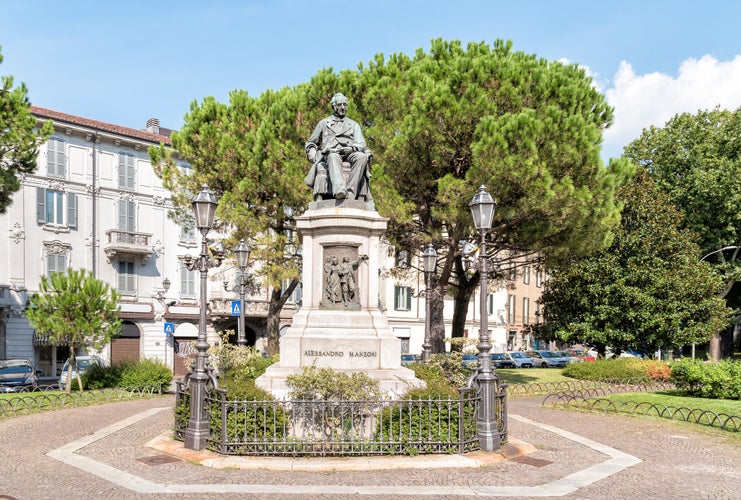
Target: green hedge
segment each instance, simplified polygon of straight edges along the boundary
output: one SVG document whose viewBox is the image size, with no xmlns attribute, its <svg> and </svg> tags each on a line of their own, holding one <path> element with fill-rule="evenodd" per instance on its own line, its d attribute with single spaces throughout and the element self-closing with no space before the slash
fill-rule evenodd
<svg viewBox="0 0 741 500">
<path fill-rule="evenodd" d="M 97 389 L 113 387 L 156 387 L 163 392 L 168 389 L 173 377 L 173 371 L 160 361 L 146 358 L 136 361 L 125 361 L 105 367 L 97 366 L 93 367 L 83 375 L 83 386 L 88 389 Z M 73 388 L 77 385 L 75 380 Z"/>
<path fill-rule="evenodd" d="M 566 366 L 562 371 L 563 376 L 584 380 L 593 380 L 598 381 L 603 380 L 638 383 L 659 380 L 665 380 L 669 377 L 670 369 L 666 362 L 657 360 L 634 358 L 613 358 L 605 360 L 601 359 L 594 362 L 572 363 Z"/>
<path fill-rule="evenodd" d="M 677 388 L 684 391 L 687 395 L 691 396 L 715 399 L 741 399 L 741 362 L 726 360 L 718 362 L 706 362 L 696 359 L 684 358 L 671 364 L 671 379 Z"/>
</svg>

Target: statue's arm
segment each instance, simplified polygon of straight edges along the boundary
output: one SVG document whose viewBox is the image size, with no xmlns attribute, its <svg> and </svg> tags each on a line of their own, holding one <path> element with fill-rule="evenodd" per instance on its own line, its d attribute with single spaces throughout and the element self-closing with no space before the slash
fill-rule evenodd
<svg viewBox="0 0 741 500">
<path fill-rule="evenodd" d="M 313 163 L 318 160 L 317 156 L 317 152 L 320 148 L 324 119 L 318 123 L 305 145 L 305 152 L 309 160 Z"/>
</svg>

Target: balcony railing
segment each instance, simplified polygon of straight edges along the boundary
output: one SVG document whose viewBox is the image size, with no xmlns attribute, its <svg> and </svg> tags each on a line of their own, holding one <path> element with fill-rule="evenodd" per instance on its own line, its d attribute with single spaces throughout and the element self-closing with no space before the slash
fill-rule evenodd
<svg viewBox="0 0 741 500">
<path fill-rule="evenodd" d="M 121 254 L 137 256 L 141 257 L 143 265 L 147 262 L 153 252 L 151 241 L 152 234 L 114 229 L 106 230 L 107 241 L 103 246 L 109 264 L 117 254 Z"/>
</svg>

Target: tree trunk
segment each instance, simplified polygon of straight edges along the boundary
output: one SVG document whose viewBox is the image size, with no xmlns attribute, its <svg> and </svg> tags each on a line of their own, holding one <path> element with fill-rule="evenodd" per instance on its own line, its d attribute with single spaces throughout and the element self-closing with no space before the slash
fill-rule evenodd
<svg viewBox="0 0 741 500">
<path fill-rule="evenodd" d="M 298 284 L 298 280 L 292 280 L 288 287 L 284 290 L 281 288 L 276 288 L 272 290 L 268 307 L 268 312 L 266 320 L 267 336 L 267 352 L 270 357 L 279 354 L 280 324 L 280 314 L 284 305 Z"/>
<path fill-rule="evenodd" d="M 444 312 L 444 297 L 439 293 L 433 293 L 429 314 L 431 314 L 430 319 L 430 326 L 431 350 L 432 354 L 445 352 L 445 335 Z"/>
<path fill-rule="evenodd" d="M 479 279 L 473 279 L 460 283 L 456 289 L 456 293 L 454 297 L 454 306 L 452 322 L 452 331 L 451 336 L 454 338 L 464 336 L 468 310 L 471 299 L 479 283 Z"/>
</svg>

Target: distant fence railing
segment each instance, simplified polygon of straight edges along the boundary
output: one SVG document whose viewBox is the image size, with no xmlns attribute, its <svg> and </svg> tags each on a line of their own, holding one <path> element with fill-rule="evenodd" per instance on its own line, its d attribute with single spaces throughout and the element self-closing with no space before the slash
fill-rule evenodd
<svg viewBox="0 0 741 500">
<path fill-rule="evenodd" d="M 74 391 L 68 393 L 50 389 L 39 391 L 30 391 L 6 395 L 5 397 L 0 397 L 0 418 L 12 415 L 27 414 L 63 408 L 84 406 L 140 398 L 159 396 L 163 394 L 160 386 L 151 387 L 135 387 L 86 390 L 82 392 Z"/>
<path fill-rule="evenodd" d="M 394 400 L 368 401 L 298 401 L 282 400 L 260 401 L 230 401 L 226 392 L 220 389 L 212 389 L 207 393 L 205 406 L 209 413 L 211 434 L 205 446 L 210 450 L 227 455 L 318 456 L 353 456 L 449 453 L 464 453 L 480 449 L 475 419 L 481 399 L 473 389 L 461 389 L 458 399 Z M 181 382 L 177 384 L 176 437 L 182 440 L 188 424 L 190 392 Z M 506 417 L 506 387 L 502 387 L 496 400 L 495 413 L 498 419 L 500 435 L 503 443 L 507 440 Z"/>
<path fill-rule="evenodd" d="M 682 421 L 719 428 L 728 431 L 741 432 L 741 416 L 718 413 L 710 410 L 692 409 L 685 407 L 668 406 L 663 404 L 647 402 L 617 401 L 604 398 L 586 398 L 572 395 L 568 397 L 558 398 L 558 402 L 551 402 L 551 404 L 558 404 L 593 411 L 598 411 L 616 413 L 624 413 L 648 416 L 653 416 Z"/>
</svg>

